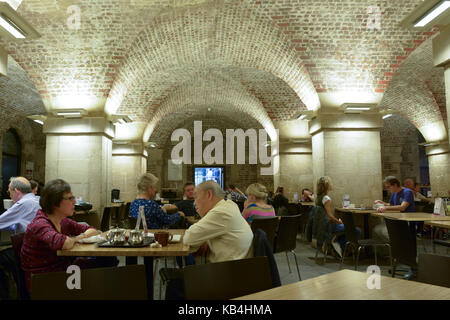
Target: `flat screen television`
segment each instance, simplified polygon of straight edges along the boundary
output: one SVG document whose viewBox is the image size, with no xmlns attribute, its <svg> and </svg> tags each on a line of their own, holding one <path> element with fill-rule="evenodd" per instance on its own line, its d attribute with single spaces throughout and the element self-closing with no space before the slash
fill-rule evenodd
<svg viewBox="0 0 450 320">
<path fill-rule="evenodd" d="M 198 166 L 194 167 L 194 174 L 193 172 L 195 186 L 205 181 L 212 180 L 216 181 L 221 187 L 223 189 L 224 189 L 225 177 L 225 167 L 215 166 L 210 167 L 202 166 Z"/>
</svg>

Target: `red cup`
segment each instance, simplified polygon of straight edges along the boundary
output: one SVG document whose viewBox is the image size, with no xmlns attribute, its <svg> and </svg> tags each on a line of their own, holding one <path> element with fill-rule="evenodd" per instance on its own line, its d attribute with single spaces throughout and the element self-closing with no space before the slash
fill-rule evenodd
<svg viewBox="0 0 450 320">
<path fill-rule="evenodd" d="M 170 239 L 171 241 L 173 237 L 173 235 L 168 232 L 164 231 L 160 231 L 155 233 L 155 240 L 162 246 L 167 246 L 167 245 Z"/>
</svg>

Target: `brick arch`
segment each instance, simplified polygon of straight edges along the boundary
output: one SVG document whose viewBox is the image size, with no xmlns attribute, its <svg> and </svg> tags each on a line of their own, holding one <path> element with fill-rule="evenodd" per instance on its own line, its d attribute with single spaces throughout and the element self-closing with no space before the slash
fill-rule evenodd
<svg viewBox="0 0 450 320">
<path fill-rule="evenodd" d="M 263 107 L 261 102 L 254 96 L 248 93 L 243 87 L 236 83 L 222 79 L 220 82 L 213 82 L 207 77 L 178 87 L 172 91 L 170 95 L 164 100 L 149 120 L 149 123 L 144 133 L 143 141 L 146 142 L 160 122 L 168 115 L 179 112 L 204 112 L 209 107 L 213 108 L 219 118 L 221 112 L 226 114 L 232 119 L 239 123 L 244 119 L 251 123 L 256 121 L 262 127 L 267 131 L 272 140 L 277 139 L 278 137 L 272 121 Z"/>
<path fill-rule="evenodd" d="M 308 109 L 317 109 L 320 104 L 318 97 L 305 66 L 295 51 L 290 47 L 285 38 L 264 14 L 250 9 L 242 4 L 237 8 L 235 4 L 223 3 L 215 6 L 205 5 L 171 11 L 156 18 L 146 29 L 142 31 L 134 42 L 112 86 L 105 108 L 107 113 L 115 113 L 127 94 L 132 94 L 134 85 L 145 79 L 150 75 L 179 67 L 192 68 L 215 66 L 227 67 L 238 66 L 255 68 L 269 72 L 283 80 L 292 88 Z"/>
<path fill-rule="evenodd" d="M 212 104 L 204 105 L 198 105 L 187 110 L 179 111 L 164 115 L 164 117 L 155 127 L 149 139 L 149 141 L 155 142 L 158 146 L 170 144 L 170 138 L 173 131 L 179 128 L 193 129 L 193 121 L 209 121 L 208 123 L 213 120 L 216 125 L 210 126 L 203 125 L 203 131 L 207 130 L 209 127 L 221 129 L 223 128 L 232 129 L 236 129 L 240 128 L 244 130 L 251 128 L 256 130 L 262 127 L 256 120 L 245 117 L 231 117 L 220 108 L 229 107 L 224 105 L 216 106 Z M 211 107 L 211 111 L 207 110 Z"/>
<path fill-rule="evenodd" d="M 380 108 L 390 108 L 397 111 L 408 119 L 421 133 L 426 141 L 434 141 L 445 140 L 447 135 L 440 106 L 438 105 L 437 100 L 442 100 L 442 97 L 438 97 L 432 92 L 446 92 L 438 86 L 442 86 L 442 81 L 432 81 L 433 78 L 444 78 L 444 73 L 443 68 L 435 68 L 433 64 L 432 47 L 432 41 L 429 39 L 422 43 L 422 45 L 412 52 L 400 67 L 386 91 L 380 104 Z"/>
</svg>

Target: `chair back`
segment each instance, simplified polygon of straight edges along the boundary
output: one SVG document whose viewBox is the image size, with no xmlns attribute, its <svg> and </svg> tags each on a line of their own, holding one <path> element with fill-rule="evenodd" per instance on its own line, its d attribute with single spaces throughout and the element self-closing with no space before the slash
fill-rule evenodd
<svg viewBox="0 0 450 320">
<path fill-rule="evenodd" d="M 450 288 L 450 256 L 444 256 L 432 254 L 426 254 L 422 253 L 419 254 L 418 273 L 418 281 L 421 282 L 433 285 L 436 285 Z"/>
<path fill-rule="evenodd" d="M 19 233 L 21 234 L 12 235 L 11 238 L 12 247 L 14 252 L 16 271 L 17 277 L 16 282 L 18 293 L 19 298 L 22 300 L 29 300 L 29 295 L 26 286 L 25 276 L 21 266 L 21 258 L 20 254 L 23 242 L 24 237 L 25 233 Z"/>
<path fill-rule="evenodd" d="M 302 205 L 295 203 L 289 203 L 287 208 L 288 210 L 288 214 L 286 215 L 296 215 L 300 213 L 300 206 Z"/>
<path fill-rule="evenodd" d="M 103 215 L 102 216 L 101 225 L 100 229 L 103 231 L 108 231 L 109 229 L 111 218 L 111 212 L 113 208 L 111 207 L 104 207 Z"/>
<path fill-rule="evenodd" d="M 262 229 L 266 234 L 268 240 L 271 246 L 272 251 L 274 247 L 274 242 L 279 223 L 279 218 L 275 216 L 276 217 L 254 217 L 251 226 L 253 232 L 254 234 L 257 229 Z"/>
<path fill-rule="evenodd" d="M 358 237 L 355 231 L 355 225 L 353 215 L 351 212 L 343 212 L 342 215 L 342 220 L 344 225 L 344 229 L 345 237 L 346 241 L 353 243 L 358 243 Z"/>
<path fill-rule="evenodd" d="M 273 288 L 270 273 L 269 265 L 267 257 L 254 257 L 256 258 L 245 259 L 198 265 L 188 266 L 183 269 L 184 277 L 184 284 L 185 296 L 187 300 L 226 300 Z"/>
<path fill-rule="evenodd" d="M 297 235 L 301 219 L 301 215 L 296 215 L 292 216 L 282 216 L 279 222 L 278 231 L 275 239 L 274 252 L 275 253 L 293 250 L 296 248 Z"/>
<path fill-rule="evenodd" d="M 416 257 L 417 255 L 416 240 L 412 237 L 416 237 L 415 236 L 409 227 L 407 221 L 395 220 L 385 218 L 385 221 L 387 228 L 390 240 L 392 253 L 392 258 L 396 260 L 398 263 L 405 264 L 411 267 L 417 267 Z"/>
<path fill-rule="evenodd" d="M 147 299 L 147 291 L 145 265 L 132 265 L 121 267 L 86 269 L 80 271 L 80 289 L 69 289 L 67 284 L 75 283 L 69 278 L 75 274 L 68 274 L 65 272 L 59 272 L 36 274 L 32 274 L 31 279 L 31 296 L 33 300 L 143 300 Z"/>
</svg>

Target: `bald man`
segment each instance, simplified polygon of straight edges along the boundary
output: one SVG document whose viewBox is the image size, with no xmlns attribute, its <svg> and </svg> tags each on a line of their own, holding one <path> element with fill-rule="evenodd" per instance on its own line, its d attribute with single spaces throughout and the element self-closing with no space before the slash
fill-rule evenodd
<svg viewBox="0 0 450 320">
<path fill-rule="evenodd" d="M 41 208 L 32 191 L 30 183 L 25 177 L 11 177 L 8 192 L 14 204 L 6 211 L 0 215 L 0 230 L 14 231 L 17 233 L 25 232 L 28 225 L 34 218 L 38 210 Z"/>
</svg>

